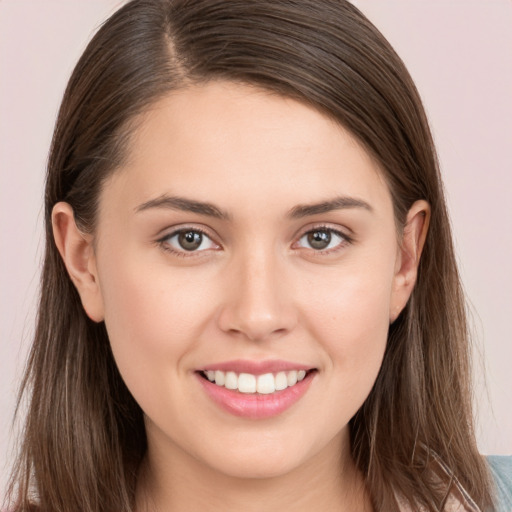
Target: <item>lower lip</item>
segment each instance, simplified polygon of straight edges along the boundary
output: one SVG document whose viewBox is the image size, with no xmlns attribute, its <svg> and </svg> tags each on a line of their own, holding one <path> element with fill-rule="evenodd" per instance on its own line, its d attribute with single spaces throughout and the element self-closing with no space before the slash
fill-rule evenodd
<svg viewBox="0 0 512 512">
<path fill-rule="evenodd" d="M 303 380 L 294 385 L 283 390 L 268 394 L 245 394 L 235 390 L 230 390 L 211 382 L 200 375 L 196 374 L 207 395 L 218 405 L 226 411 L 234 415 L 251 419 L 262 419 L 276 416 L 284 412 L 305 395 L 316 373 L 317 372 L 309 372 Z"/>
</svg>

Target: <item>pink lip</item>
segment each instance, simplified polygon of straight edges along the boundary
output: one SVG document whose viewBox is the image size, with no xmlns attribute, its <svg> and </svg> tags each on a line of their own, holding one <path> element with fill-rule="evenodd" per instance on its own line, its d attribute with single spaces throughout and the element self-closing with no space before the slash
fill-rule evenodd
<svg viewBox="0 0 512 512">
<path fill-rule="evenodd" d="M 312 382 L 317 372 L 309 372 L 303 380 L 284 390 L 275 392 L 270 394 L 249 394 L 241 393 L 236 390 L 230 390 L 211 382 L 202 376 L 200 372 L 196 372 L 197 378 L 209 398 L 224 410 L 234 415 L 250 419 L 262 419 L 276 416 L 284 412 L 304 396 Z"/>
<path fill-rule="evenodd" d="M 281 371 L 302 370 L 311 370 L 312 366 L 307 366 L 300 364 L 282 360 L 255 361 L 247 360 L 232 360 L 209 365 L 199 369 L 199 371 L 212 371 L 219 370 L 224 372 L 231 371 L 238 373 L 249 373 L 255 375 L 261 375 L 267 373 L 276 373 Z"/>
</svg>

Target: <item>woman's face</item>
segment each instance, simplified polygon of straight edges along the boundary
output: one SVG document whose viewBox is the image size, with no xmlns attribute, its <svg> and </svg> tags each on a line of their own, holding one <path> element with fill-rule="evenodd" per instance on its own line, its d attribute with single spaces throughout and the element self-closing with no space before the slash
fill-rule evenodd
<svg viewBox="0 0 512 512">
<path fill-rule="evenodd" d="M 179 91 L 166 97 L 145 114 L 130 144 L 127 163 L 107 181 L 101 195 L 94 253 L 87 264 L 99 292 L 93 296 L 81 293 L 85 308 L 98 320 L 104 318 L 120 374 L 145 413 L 150 459 L 163 465 L 170 461 L 189 462 L 223 474 L 247 477 L 278 476 L 313 461 L 338 460 L 340 451 L 348 453 L 348 422 L 367 398 L 381 366 L 390 321 L 404 305 L 411 289 L 404 289 L 403 252 L 399 247 L 390 194 L 377 165 L 348 132 L 307 105 L 246 86 L 218 82 Z"/>
</svg>

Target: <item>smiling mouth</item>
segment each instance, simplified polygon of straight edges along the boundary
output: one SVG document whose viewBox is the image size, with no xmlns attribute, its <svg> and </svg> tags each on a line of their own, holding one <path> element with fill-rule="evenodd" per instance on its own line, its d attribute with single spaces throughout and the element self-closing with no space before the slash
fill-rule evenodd
<svg viewBox="0 0 512 512">
<path fill-rule="evenodd" d="M 209 370 L 197 372 L 201 377 L 218 386 L 225 389 L 244 394 L 266 395 L 292 388 L 305 379 L 310 374 L 317 371 L 314 369 L 308 370 L 298 370 L 282 371 L 274 373 L 268 373 L 257 375 L 249 373 L 238 373 L 233 371 Z"/>
</svg>

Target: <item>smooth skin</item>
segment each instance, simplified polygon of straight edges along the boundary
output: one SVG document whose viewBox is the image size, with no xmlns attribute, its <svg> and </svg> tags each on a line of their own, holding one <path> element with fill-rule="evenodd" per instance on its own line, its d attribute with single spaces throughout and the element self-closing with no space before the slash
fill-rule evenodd
<svg viewBox="0 0 512 512">
<path fill-rule="evenodd" d="M 404 227 L 397 230 L 390 193 L 378 165 L 348 131 L 307 105 L 248 86 L 226 82 L 212 82 L 172 93 L 143 114 L 129 147 L 126 163 L 108 179 L 100 197 L 97 229 L 92 237 L 77 230 L 70 205 L 58 202 L 53 211 L 54 239 L 91 320 L 105 321 L 117 365 L 130 391 L 144 411 L 149 448 L 139 481 L 138 510 L 179 511 L 201 510 L 248 511 L 345 511 L 372 510 L 362 479 L 350 456 L 348 423 L 369 394 L 381 365 L 390 324 L 405 306 L 413 288 L 431 211 L 425 201 L 414 202 Z M 263 360 L 284 359 L 317 369 L 307 393 L 283 414 L 267 419 L 248 419 L 225 412 L 204 393 L 196 372 L 203 366 L 235 359 Z"/>
</svg>

